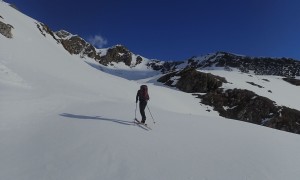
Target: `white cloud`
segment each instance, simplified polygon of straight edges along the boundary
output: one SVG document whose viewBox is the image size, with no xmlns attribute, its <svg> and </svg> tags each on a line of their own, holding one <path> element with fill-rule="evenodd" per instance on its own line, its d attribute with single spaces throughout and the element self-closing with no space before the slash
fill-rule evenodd
<svg viewBox="0 0 300 180">
<path fill-rule="evenodd" d="M 95 36 L 88 38 L 88 40 L 90 43 L 98 48 L 102 48 L 104 46 L 108 43 L 108 41 L 100 35 L 95 35 Z"/>
</svg>

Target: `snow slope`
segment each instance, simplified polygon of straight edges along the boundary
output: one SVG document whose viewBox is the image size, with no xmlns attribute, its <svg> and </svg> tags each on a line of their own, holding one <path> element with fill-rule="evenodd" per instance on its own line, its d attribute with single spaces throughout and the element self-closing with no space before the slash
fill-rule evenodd
<svg viewBox="0 0 300 180">
<path fill-rule="evenodd" d="M 141 82 L 131 81 L 105 73 L 96 68 L 96 63 L 90 59 L 83 60 L 76 56 L 71 55 L 48 34 L 44 37 L 36 26 L 36 20 L 32 19 L 10 7 L 5 2 L 0 2 L 0 14 L 5 22 L 13 25 L 13 39 L 8 39 L 0 34 L 0 169 L 1 179 L 10 180 L 20 179 L 25 180 L 41 179 L 50 180 L 69 180 L 128 179 L 132 180 L 149 179 L 166 179 L 241 180 L 268 180 L 297 179 L 300 175 L 300 156 L 298 151 L 300 147 L 299 135 L 292 134 L 241 122 L 218 117 L 216 112 L 206 112 L 208 107 L 199 104 L 199 100 L 189 94 L 149 83 L 150 101 L 148 105 L 157 124 L 153 124 L 150 115 L 147 111 L 147 122 L 154 130 L 147 131 L 132 123 L 136 111 L 135 96 Z M 140 117 L 137 109 L 137 117 Z"/>
</svg>

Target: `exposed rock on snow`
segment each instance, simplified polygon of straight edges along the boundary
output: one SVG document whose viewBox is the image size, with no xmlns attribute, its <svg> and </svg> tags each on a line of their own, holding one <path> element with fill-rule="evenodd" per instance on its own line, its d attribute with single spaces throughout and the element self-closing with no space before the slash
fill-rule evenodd
<svg viewBox="0 0 300 180">
<path fill-rule="evenodd" d="M 167 62 L 156 60 L 152 60 L 154 61 L 149 62 L 147 65 L 153 69 L 153 70 L 160 71 L 163 73 L 168 73 L 174 71 L 178 68 L 178 66 L 184 63 L 183 61 L 173 61 L 175 62 L 169 61 L 165 61 Z"/>
<path fill-rule="evenodd" d="M 61 37 L 60 41 L 65 49 L 71 54 L 73 54 L 80 55 L 82 58 L 86 56 L 92 58 L 96 60 L 98 60 L 100 59 L 100 55 L 96 53 L 96 51 L 95 47 L 90 44 L 80 37 L 76 35 L 72 35 L 72 34 L 64 30 L 62 30 L 55 33 L 60 39 Z"/>
<path fill-rule="evenodd" d="M 299 86 L 300 86 L 300 80 L 299 79 L 291 78 L 284 78 L 282 79 L 294 85 Z"/>
<path fill-rule="evenodd" d="M 253 82 L 247 82 L 247 83 L 252 85 L 255 86 L 259 87 L 260 88 L 264 88 L 264 87 Z"/>
<path fill-rule="evenodd" d="M 13 38 L 13 36 L 12 32 L 13 26 L 9 24 L 3 23 L 5 22 L 0 21 L 0 33 L 4 36 L 8 38 Z M 2 18 L 1 15 L 0 17 Z"/>
<path fill-rule="evenodd" d="M 158 81 L 163 83 L 169 86 L 175 87 L 182 91 L 190 93 L 204 93 L 208 92 L 213 91 L 222 86 L 222 83 L 226 83 L 227 82 L 225 78 L 220 77 L 207 73 L 200 72 L 193 68 L 188 68 L 181 71 L 177 72 L 170 73 L 159 78 Z M 179 76 L 181 78 L 177 78 L 177 82 L 175 83 L 171 78 L 175 76 Z"/>
<path fill-rule="evenodd" d="M 234 90 L 228 90 L 224 92 L 221 90 L 210 92 L 204 95 L 198 95 L 199 98 L 202 99 L 202 103 L 211 106 L 213 106 L 216 111 L 218 111 L 221 116 L 228 118 L 239 120 L 269 127 L 290 132 L 300 134 L 300 126 L 298 125 L 300 122 L 300 111 L 286 107 L 276 106 L 275 102 L 274 102 L 267 98 L 258 95 L 248 90 L 232 89 Z M 223 108 L 228 107 L 230 108 Z M 269 119 L 266 121 L 264 120 Z"/>
<path fill-rule="evenodd" d="M 53 37 L 53 40 L 54 38 L 57 42 L 58 44 L 59 42 L 59 41 L 56 37 L 52 30 L 46 25 L 42 23 L 38 23 L 36 22 L 37 27 L 43 36 L 46 37 L 46 34 L 48 34 Z"/>
<path fill-rule="evenodd" d="M 126 64 L 128 66 L 130 66 L 132 61 L 132 53 L 127 49 L 123 46 L 119 45 L 117 45 L 113 47 L 108 49 L 106 54 L 105 56 L 101 56 L 99 60 L 99 63 L 106 66 L 113 62 L 119 63 L 122 62 Z M 141 57 L 138 57 L 137 60 L 138 63 L 142 62 L 141 61 Z"/>
</svg>

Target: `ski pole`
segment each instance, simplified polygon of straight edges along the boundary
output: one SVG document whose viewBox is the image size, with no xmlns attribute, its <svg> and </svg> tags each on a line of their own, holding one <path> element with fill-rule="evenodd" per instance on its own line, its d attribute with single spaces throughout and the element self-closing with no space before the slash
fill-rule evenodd
<svg viewBox="0 0 300 180">
<path fill-rule="evenodd" d="M 135 114 L 135 119 L 137 119 L 136 116 L 137 107 L 137 103 L 136 102 Z"/>
<path fill-rule="evenodd" d="M 147 104 L 147 107 L 152 118 L 154 125 L 156 122 L 155 123 L 154 119 L 150 110 Z"/>
</svg>

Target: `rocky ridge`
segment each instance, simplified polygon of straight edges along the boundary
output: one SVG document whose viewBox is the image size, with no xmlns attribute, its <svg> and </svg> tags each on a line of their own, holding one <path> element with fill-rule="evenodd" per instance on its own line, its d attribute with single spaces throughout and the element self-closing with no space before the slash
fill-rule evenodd
<svg viewBox="0 0 300 180">
<path fill-rule="evenodd" d="M 245 73 L 253 73 L 257 75 L 273 75 L 285 77 L 287 81 L 295 85 L 300 84 L 300 80 L 294 79 L 295 76 L 300 76 L 300 61 L 297 61 L 290 58 L 279 58 L 257 57 L 252 57 L 232 54 L 225 52 L 218 52 L 199 57 L 193 57 L 185 61 L 171 61 L 149 60 L 147 61 L 146 66 L 156 71 L 159 71 L 164 74 L 186 68 L 204 69 L 217 68 L 222 68 L 229 71 L 234 68 Z M 145 59 L 133 53 L 124 46 L 118 45 L 108 48 L 104 51 L 96 48 L 78 35 L 74 35 L 64 30 L 62 30 L 55 33 L 66 50 L 71 54 L 79 54 L 82 58 L 87 57 L 94 59 L 101 64 L 105 66 L 109 66 L 113 63 L 124 63 L 127 67 L 133 68 L 139 64 Z"/>
<path fill-rule="evenodd" d="M 79 55 L 83 58 L 87 56 L 88 57 L 97 60 L 101 57 L 100 56 L 96 51 L 96 48 L 82 38 L 77 35 L 73 35 L 70 33 L 64 30 L 60 30 L 60 31 L 54 33 L 60 38 L 59 40 L 60 42 L 67 51 L 71 54 Z"/>
<path fill-rule="evenodd" d="M 71 54 L 77 54 L 81 56 L 83 58 L 88 57 L 93 59 L 101 64 L 105 66 L 109 66 L 112 62 L 118 63 L 122 62 L 126 65 L 130 67 L 133 67 L 139 64 L 143 61 L 142 57 L 137 55 L 134 60 L 133 57 L 134 53 L 130 52 L 125 46 L 119 45 L 114 46 L 109 48 L 105 50 L 96 48 L 92 45 L 79 36 L 77 35 L 73 35 L 65 30 L 61 30 L 55 33 L 58 37 L 59 37 L 62 44 L 67 51 Z"/>
<path fill-rule="evenodd" d="M 287 77 L 292 78 L 296 76 L 300 76 L 300 62 L 290 58 L 280 58 L 258 57 L 253 57 L 237 55 L 225 52 L 219 52 L 201 57 L 193 57 L 188 60 L 188 66 L 195 68 L 202 69 L 208 69 L 212 67 L 222 67 L 226 70 L 231 70 L 229 69 L 236 68 L 242 72 L 247 73 L 251 72 L 257 75 L 271 75 Z"/>
</svg>

